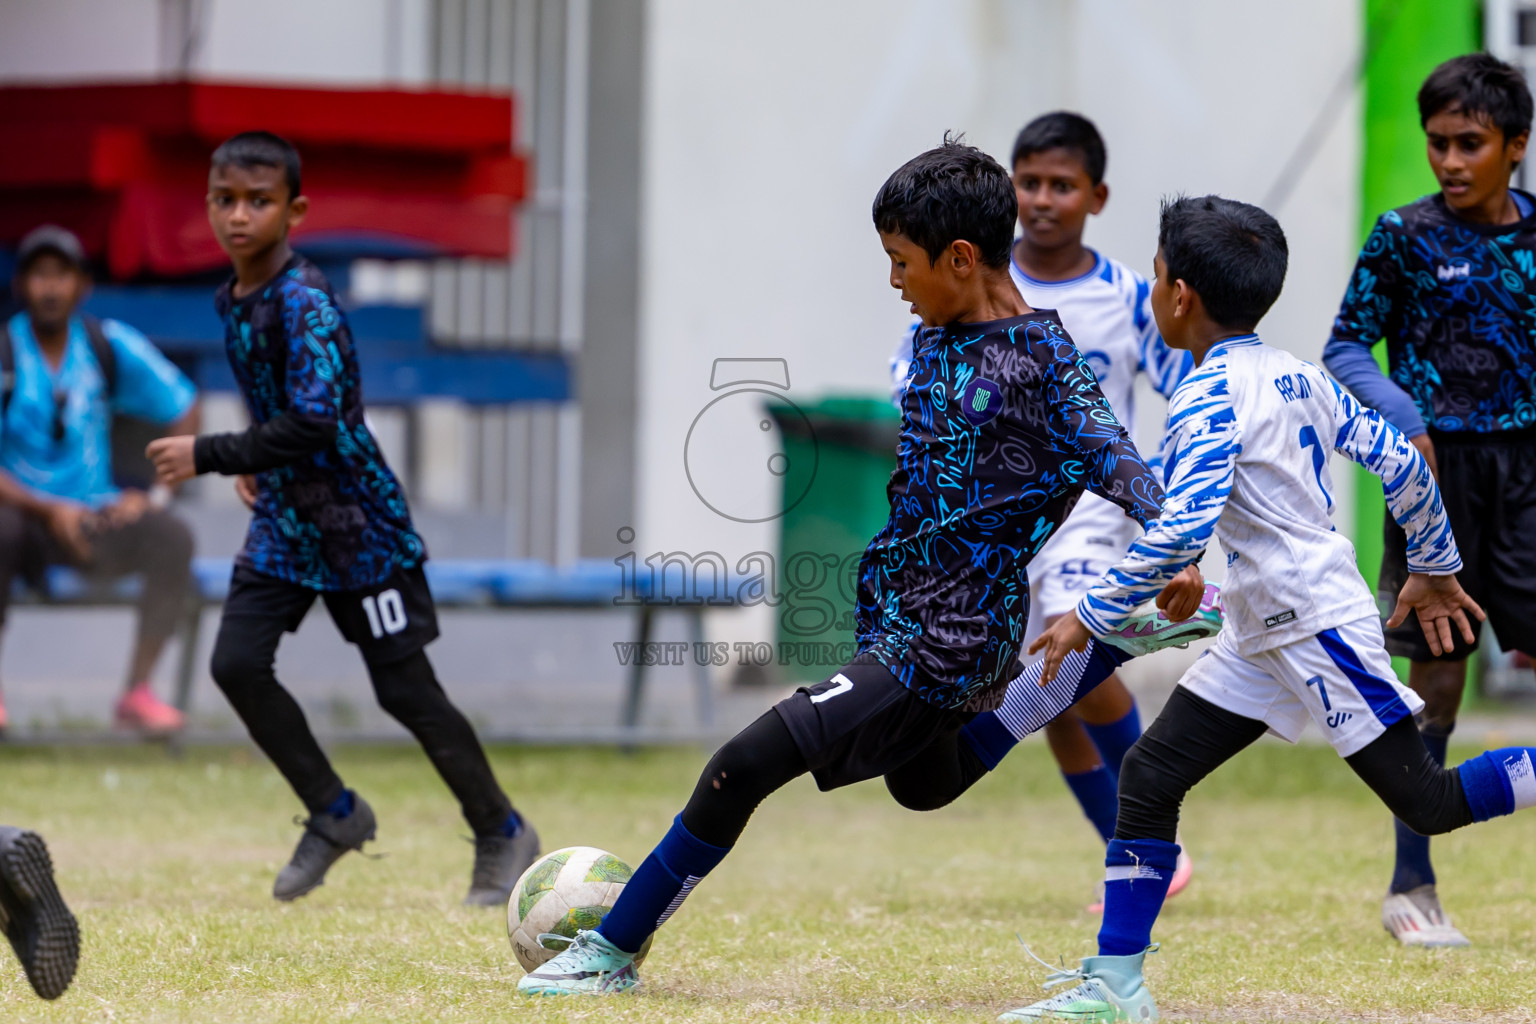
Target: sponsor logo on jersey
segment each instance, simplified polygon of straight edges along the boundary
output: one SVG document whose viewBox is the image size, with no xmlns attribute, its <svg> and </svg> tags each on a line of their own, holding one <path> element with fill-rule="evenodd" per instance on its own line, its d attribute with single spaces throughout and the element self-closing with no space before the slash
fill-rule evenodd
<svg viewBox="0 0 1536 1024">
<path fill-rule="evenodd" d="M 1439 281 L 1446 283 L 1461 280 L 1470 280 L 1471 267 L 1470 263 L 1464 259 L 1456 259 L 1447 264 L 1436 265 L 1436 275 Z"/>
<path fill-rule="evenodd" d="M 1264 622 L 1266 629 L 1274 628 L 1280 625 L 1291 622 L 1296 620 L 1297 616 L 1295 610 L 1287 610 L 1265 618 Z"/>
<path fill-rule="evenodd" d="M 961 394 L 961 411 L 969 422 L 976 426 L 980 426 L 993 418 L 1001 411 L 1002 401 L 1001 390 L 998 384 L 984 377 L 977 377 L 968 389 Z"/>
</svg>

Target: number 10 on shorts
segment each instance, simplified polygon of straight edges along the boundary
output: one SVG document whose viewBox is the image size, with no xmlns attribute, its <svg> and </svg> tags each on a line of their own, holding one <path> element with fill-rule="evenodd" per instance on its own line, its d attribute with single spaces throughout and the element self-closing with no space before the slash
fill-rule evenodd
<svg viewBox="0 0 1536 1024">
<path fill-rule="evenodd" d="M 407 626 L 407 618 L 402 599 L 397 589 L 389 589 L 381 592 L 376 596 L 370 595 L 363 598 L 361 602 L 374 638 L 380 638 L 387 634 L 391 635 L 400 633 Z"/>
</svg>

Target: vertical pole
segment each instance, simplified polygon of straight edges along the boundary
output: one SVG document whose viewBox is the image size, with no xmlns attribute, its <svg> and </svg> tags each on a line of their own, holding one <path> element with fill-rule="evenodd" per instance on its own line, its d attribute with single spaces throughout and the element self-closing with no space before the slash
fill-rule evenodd
<svg viewBox="0 0 1536 1024">
<path fill-rule="evenodd" d="M 1479 49 L 1480 0 L 1363 0 L 1365 28 L 1362 44 L 1371 55 L 1364 77 L 1361 189 L 1361 240 L 1365 239 L 1379 214 L 1436 190 L 1436 183 L 1425 156 L 1425 144 L 1417 109 L 1417 92 L 1427 74 L 1447 58 Z M 1383 547 L 1384 500 L 1379 478 L 1359 467 L 1353 467 L 1356 491 L 1354 537 L 1360 571 L 1373 586 L 1378 577 Z M 1385 346 L 1377 346 L 1377 359 L 1386 366 Z M 1400 676 L 1406 673 L 1405 663 L 1398 665 Z"/>
</svg>

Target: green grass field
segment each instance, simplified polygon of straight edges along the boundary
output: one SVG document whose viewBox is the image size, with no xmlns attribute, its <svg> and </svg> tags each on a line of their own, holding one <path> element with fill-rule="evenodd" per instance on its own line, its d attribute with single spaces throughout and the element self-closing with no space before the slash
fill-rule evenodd
<svg viewBox="0 0 1536 1024">
<path fill-rule="evenodd" d="M 296 841 L 295 802 L 273 769 L 243 749 L 194 749 L 179 761 L 141 747 L 0 751 L 0 819 L 44 832 L 84 934 L 83 966 L 73 988 L 55 1005 L 34 999 L 12 960 L 0 961 L 0 1021 L 87 1021 L 989 1021 L 999 1010 L 1036 998 L 1043 973 L 1021 950 L 1015 932 L 1047 959 L 1091 953 L 1097 922 L 1082 910 L 1101 869 L 1101 849 L 1056 776 L 1042 743 L 1032 742 L 953 808 L 924 816 L 897 809 L 877 782 L 824 796 L 803 780 L 764 804 L 733 856 L 705 882 L 657 939 L 639 996 L 600 1001 L 526 1001 L 513 992 L 520 971 L 506 941 L 503 914 L 460 907 L 472 851 L 456 809 L 420 754 L 410 747 L 346 749 L 338 767 L 379 812 L 381 859 L 344 858 L 322 890 L 292 906 L 270 900 L 271 878 Z M 1536 915 L 1531 902 L 1536 813 L 1477 827 L 1437 842 L 1442 895 L 1476 945 L 1469 951 L 1405 952 L 1391 943 L 1376 921 L 1391 856 L 1388 818 L 1329 750 L 1264 741 L 1195 791 L 1183 829 L 1198 864 L 1194 885 L 1165 912 L 1148 972 L 1169 1021 L 1507 1021 L 1536 1019 Z M 638 863 L 688 794 L 705 754 L 686 748 L 623 754 L 569 749 L 497 749 L 497 770 L 550 848 L 596 844 Z"/>
</svg>

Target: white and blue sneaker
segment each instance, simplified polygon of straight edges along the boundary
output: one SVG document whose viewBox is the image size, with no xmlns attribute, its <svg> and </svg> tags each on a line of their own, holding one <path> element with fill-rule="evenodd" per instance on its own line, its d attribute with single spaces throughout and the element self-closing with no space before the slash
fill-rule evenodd
<svg viewBox="0 0 1536 1024">
<path fill-rule="evenodd" d="M 1180 622 L 1173 622 L 1150 602 L 1139 608 L 1127 618 L 1120 629 L 1102 638 L 1104 642 L 1134 656 L 1140 656 L 1170 647 L 1187 647 L 1191 641 L 1214 636 L 1220 631 L 1223 622 L 1220 589 L 1217 584 L 1207 582 L 1199 608 L 1193 616 Z"/>
<path fill-rule="evenodd" d="M 1147 953 L 1157 951 L 1154 943 L 1140 953 L 1129 956 L 1097 956 L 1085 958 L 1078 969 L 1054 969 L 1045 982 L 1047 988 L 1072 982 L 1078 983 L 1069 990 L 1030 1005 L 1005 1012 L 996 1019 L 1000 1022 L 1040 1021 L 1092 1022 L 1096 1024 L 1143 1024 L 1160 1020 L 1159 1012 L 1142 976 L 1142 964 Z"/>
<path fill-rule="evenodd" d="M 640 984 L 635 965 L 635 955 L 621 951 L 595 930 L 580 930 L 564 951 L 518 981 L 518 992 L 531 996 L 585 995 L 612 995 L 632 989 Z"/>
</svg>

